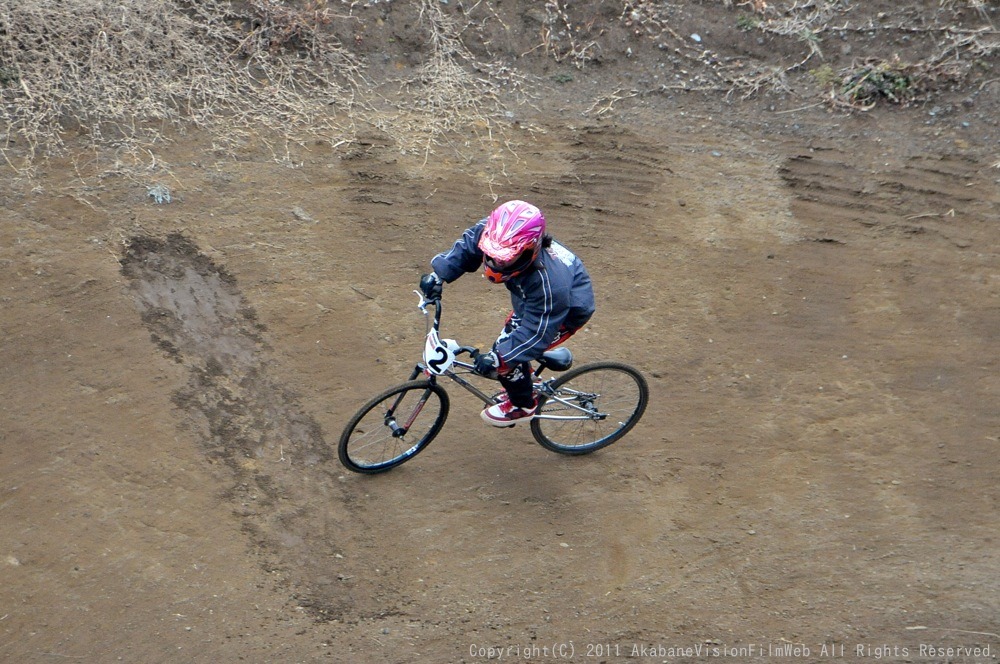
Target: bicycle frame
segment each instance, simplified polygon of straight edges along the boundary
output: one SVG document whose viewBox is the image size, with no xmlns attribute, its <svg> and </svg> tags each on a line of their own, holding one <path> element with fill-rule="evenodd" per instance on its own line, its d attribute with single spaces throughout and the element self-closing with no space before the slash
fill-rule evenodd
<svg viewBox="0 0 1000 664">
<path fill-rule="evenodd" d="M 490 394 L 488 385 L 475 385 L 468 374 L 482 375 L 475 372 L 475 360 L 479 352 L 477 348 L 459 345 L 455 340 L 440 338 L 441 301 L 427 302 L 417 290 L 420 299 L 419 308 L 428 318 L 422 361 L 415 365 L 408 380 L 373 397 L 352 416 L 341 435 L 338 450 L 339 459 L 350 470 L 367 474 L 384 472 L 414 457 L 438 435 L 448 416 L 450 399 L 439 378 L 448 378 L 488 406 L 501 402 L 499 390 Z M 633 367 L 614 361 L 595 362 L 572 368 L 572 354 L 566 349 L 549 349 L 533 362 L 532 379 L 538 395 L 538 408 L 528 422 L 532 436 L 541 446 L 553 452 L 570 455 L 587 454 L 612 444 L 631 430 L 645 409 L 648 398 L 648 387 L 642 375 Z M 539 375 L 546 369 L 560 374 L 542 379 Z M 431 303 L 436 307 L 432 320 L 427 308 Z M 495 381 L 499 378 L 494 375 L 482 378 Z"/>
<path fill-rule="evenodd" d="M 460 346 L 455 344 L 451 351 L 453 356 L 448 357 L 447 368 L 439 371 L 432 370 L 430 366 L 432 362 L 425 357 L 425 361 L 416 364 L 408 379 L 413 380 L 422 374 L 426 375 L 431 382 L 436 382 L 438 377 L 442 376 L 450 379 L 468 391 L 487 405 L 495 404 L 496 400 L 460 375 L 451 370 L 450 366 L 456 366 L 466 370 L 470 373 L 474 373 L 474 365 L 457 359 L 454 355 L 465 353 L 472 355 L 479 352 L 477 348 L 469 346 Z M 419 291 L 414 291 L 420 298 L 419 308 L 424 315 L 428 317 L 427 330 L 428 344 L 425 344 L 425 349 L 429 347 L 432 335 L 436 336 L 439 331 L 442 311 L 441 300 L 427 301 Z M 433 305 L 435 309 L 433 324 L 426 306 Z M 441 362 L 445 362 L 445 358 L 440 358 Z"/>
<path fill-rule="evenodd" d="M 461 346 L 452 340 L 440 340 L 437 336 L 439 332 L 442 308 L 440 300 L 427 301 L 420 292 L 415 290 L 420 299 L 418 307 L 427 318 L 427 337 L 428 341 L 425 345 L 425 362 L 417 363 L 407 380 L 414 380 L 423 373 L 434 384 L 439 376 L 448 378 L 482 401 L 487 406 L 495 404 L 497 400 L 480 389 L 461 375 L 452 371 L 451 367 L 456 366 L 475 374 L 474 365 L 457 359 L 457 354 L 464 353 L 473 355 L 479 352 L 477 348 L 469 346 Z M 536 390 L 545 395 L 548 400 L 558 402 L 573 410 L 579 411 L 583 415 L 535 415 L 538 419 L 561 420 L 605 420 L 608 414 L 590 410 L 560 397 L 546 384 L 550 381 L 538 381 L 544 366 L 538 366 L 533 373 Z M 445 348 L 444 357 L 437 357 L 429 362 L 426 356 L 429 348 L 440 349 Z M 429 366 L 435 361 L 448 365 L 444 369 L 435 371 Z M 590 395 L 573 391 L 575 397 L 590 397 L 596 399 L 599 395 Z M 434 305 L 435 309 L 432 324 L 427 305 Z M 422 408 L 423 402 L 417 406 L 417 412 Z"/>
</svg>

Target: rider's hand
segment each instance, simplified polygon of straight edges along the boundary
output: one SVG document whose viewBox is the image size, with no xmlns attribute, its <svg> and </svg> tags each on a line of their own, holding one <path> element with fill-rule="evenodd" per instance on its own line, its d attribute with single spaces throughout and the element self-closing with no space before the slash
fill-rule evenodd
<svg viewBox="0 0 1000 664">
<path fill-rule="evenodd" d="M 473 357 L 474 367 L 474 371 L 479 374 L 484 376 L 491 377 L 495 376 L 500 366 L 500 360 L 495 352 L 491 351 L 486 353 L 476 353 Z"/>
<path fill-rule="evenodd" d="M 434 272 L 422 275 L 420 279 L 419 286 L 420 290 L 428 301 L 437 301 L 441 299 L 443 290 L 443 282 L 439 276 Z"/>
</svg>

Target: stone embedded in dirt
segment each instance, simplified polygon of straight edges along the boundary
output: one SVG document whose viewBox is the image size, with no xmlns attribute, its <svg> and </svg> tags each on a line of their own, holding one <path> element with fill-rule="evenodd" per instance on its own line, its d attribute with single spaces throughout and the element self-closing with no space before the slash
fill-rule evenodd
<svg viewBox="0 0 1000 664">
<path fill-rule="evenodd" d="M 292 214 L 299 220 L 305 223 L 316 223 L 315 219 L 310 216 L 302 207 L 296 206 L 292 208 Z"/>
</svg>

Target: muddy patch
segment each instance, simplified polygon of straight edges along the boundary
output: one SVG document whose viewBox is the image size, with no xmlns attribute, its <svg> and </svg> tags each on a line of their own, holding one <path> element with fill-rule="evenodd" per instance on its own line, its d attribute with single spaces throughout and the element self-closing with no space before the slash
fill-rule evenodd
<svg viewBox="0 0 1000 664">
<path fill-rule="evenodd" d="M 296 406 L 294 394 L 268 377 L 266 365 L 267 347 L 261 335 L 265 330 L 239 292 L 234 278 L 199 252 L 191 241 L 178 234 L 162 240 L 146 237 L 134 237 L 123 260 L 123 270 L 135 291 L 143 320 L 155 344 L 176 361 L 188 366 L 192 372 L 189 384 L 174 395 L 179 408 L 201 419 L 211 434 L 206 442 L 210 455 L 223 460 L 239 472 L 249 464 L 276 457 L 283 461 L 295 456 L 300 464 L 313 465 L 331 458 L 318 424 Z"/>
<path fill-rule="evenodd" d="M 155 345 L 175 361 L 189 368 L 188 383 L 174 392 L 173 401 L 183 414 L 181 426 L 191 430 L 202 443 L 207 460 L 226 469 L 219 495 L 232 503 L 234 512 L 240 516 L 265 569 L 284 585 L 295 588 L 294 598 L 323 615 L 339 615 L 349 602 L 339 593 L 309 591 L 309 579 L 330 574 L 311 569 L 315 561 L 340 557 L 344 543 L 336 541 L 337 504 L 343 506 L 342 496 L 332 490 L 339 467 L 328 464 L 336 458 L 318 423 L 298 405 L 294 392 L 268 375 L 268 348 L 262 327 L 231 274 L 201 253 L 191 240 L 175 233 L 163 239 L 140 236 L 132 238 L 122 259 L 122 272 L 128 278 L 144 322 Z"/>
</svg>

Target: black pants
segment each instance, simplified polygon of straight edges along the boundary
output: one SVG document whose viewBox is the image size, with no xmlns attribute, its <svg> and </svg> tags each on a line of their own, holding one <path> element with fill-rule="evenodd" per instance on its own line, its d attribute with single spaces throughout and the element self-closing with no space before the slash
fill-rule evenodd
<svg viewBox="0 0 1000 664">
<path fill-rule="evenodd" d="M 515 363 L 507 374 L 502 374 L 498 376 L 500 382 L 506 391 L 512 404 L 522 408 L 530 408 L 534 406 L 532 367 L 529 362 Z M 559 336 L 553 341 L 549 348 L 555 347 L 570 337 L 577 331 L 589 320 L 589 315 L 575 326 L 571 327 L 563 326 L 560 330 Z M 519 325 L 518 319 L 511 312 L 498 339 L 493 345 L 494 351 L 500 342 L 512 333 Z"/>
<path fill-rule="evenodd" d="M 514 406 L 529 409 L 534 406 L 532 370 L 529 362 L 521 362 L 514 365 L 512 369 L 506 374 L 502 374 L 498 376 L 500 382 L 506 391 L 511 402 Z"/>
</svg>

